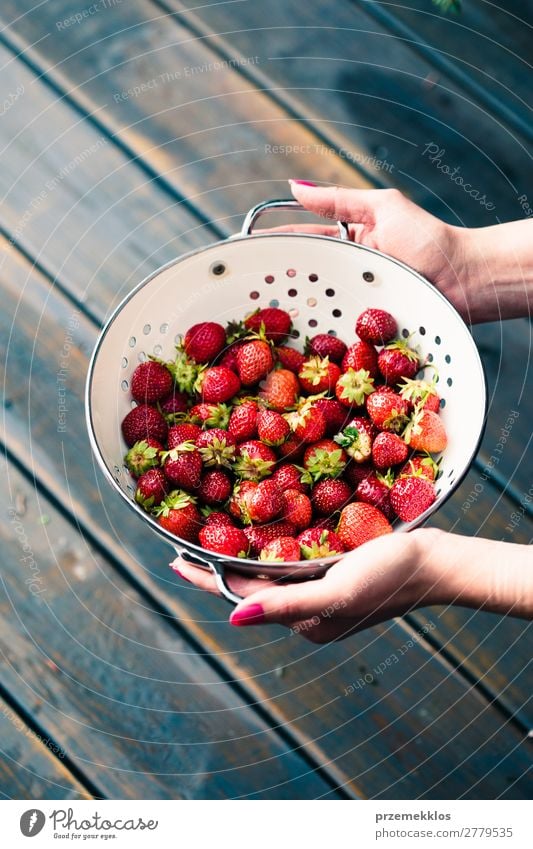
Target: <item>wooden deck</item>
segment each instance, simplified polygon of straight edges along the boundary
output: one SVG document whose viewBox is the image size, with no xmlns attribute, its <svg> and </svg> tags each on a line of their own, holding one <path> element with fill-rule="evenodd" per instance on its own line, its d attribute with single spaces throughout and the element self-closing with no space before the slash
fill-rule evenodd
<svg viewBox="0 0 533 849">
<path fill-rule="evenodd" d="M 94 468 L 84 422 L 83 395 L 88 359 L 100 326 L 125 293 L 145 275 L 174 256 L 236 231 L 246 210 L 263 199 L 286 195 L 289 176 L 352 186 L 397 185 L 430 210 L 454 223 L 479 226 L 524 216 L 523 195 L 531 194 L 531 79 L 527 62 L 533 18 L 531 3 L 505 2 L 505 12 L 483 3 L 466 3 L 462 15 L 442 17 L 428 0 L 407 0 L 400 5 L 344 0 L 298 4 L 273 0 L 267 6 L 246 0 L 188 7 L 177 0 L 140 0 L 102 4 L 78 21 L 84 3 L 4 0 L 0 10 L 0 61 L 4 102 L 0 123 L 1 357 L 4 388 L 2 552 L 0 725 L 2 733 L 1 794 L 6 798 L 529 798 L 531 793 L 531 626 L 526 621 L 458 608 L 431 608 L 374 628 L 342 644 L 315 647 L 279 628 L 239 630 L 228 627 L 226 603 L 179 583 L 167 567 L 170 551 L 136 521 Z M 441 528 L 526 543 L 531 540 L 529 444 L 533 409 L 530 374 L 531 325 L 526 319 L 474 329 L 490 383 L 490 415 L 481 451 L 459 491 L 433 520 Z M 467 195 L 423 154 L 426 144 L 435 142 L 496 208 L 491 211 Z M 431 630 L 382 675 L 348 696 L 345 688 L 389 658 L 427 622 Z M 59 372 L 67 351 L 65 431 L 58 431 Z M 505 427 L 510 431 L 498 467 L 486 476 L 485 467 Z M 284 156 L 269 152 L 273 145 L 299 146 L 300 152 Z"/>
</svg>

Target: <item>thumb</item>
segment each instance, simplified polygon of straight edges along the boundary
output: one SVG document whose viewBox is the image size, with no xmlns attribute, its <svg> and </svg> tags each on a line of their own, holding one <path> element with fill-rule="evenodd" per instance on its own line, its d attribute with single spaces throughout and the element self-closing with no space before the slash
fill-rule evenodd
<svg viewBox="0 0 533 849">
<path fill-rule="evenodd" d="M 375 209 L 381 198 L 383 190 L 348 189 L 336 186 L 330 187 L 310 186 L 293 180 L 289 180 L 291 191 L 296 200 L 307 210 L 327 219 L 347 222 L 373 224 L 375 217 Z"/>
</svg>

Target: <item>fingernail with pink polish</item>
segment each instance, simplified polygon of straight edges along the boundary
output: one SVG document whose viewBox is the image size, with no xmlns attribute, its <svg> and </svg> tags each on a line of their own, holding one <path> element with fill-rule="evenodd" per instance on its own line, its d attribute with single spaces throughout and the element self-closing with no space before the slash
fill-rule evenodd
<svg viewBox="0 0 533 849">
<path fill-rule="evenodd" d="M 180 570 L 178 566 L 172 563 L 171 562 L 170 567 L 180 578 L 186 582 L 190 583 L 190 581 Z"/>
<path fill-rule="evenodd" d="M 264 610 L 260 604 L 251 604 L 239 610 L 233 611 L 229 620 L 231 625 L 238 626 L 244 626 L 260 624 L 264 621 Z"/>
<path fill-rule="evenodd" d="M 309 181 L 292 179 L 288 181 L 290 182 L 299 185 L 301 185 L 309 187 L 316 187 L 316 183 Z"/>
</svg>

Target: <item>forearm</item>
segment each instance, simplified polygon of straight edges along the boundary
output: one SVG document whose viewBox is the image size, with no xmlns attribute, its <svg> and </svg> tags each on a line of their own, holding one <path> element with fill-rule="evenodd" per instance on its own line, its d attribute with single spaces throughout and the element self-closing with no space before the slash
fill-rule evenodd
<svg viewBox="0 0 533 849">
<path fill-rule="evenodd" d="M 460 247 L 458 253 L 457 281 L 461 291 L 457 296 L 465 302 L 463 312 L 472 323 L 529 316 L 533 310 L 533 220 L 527 219 L 479 229 L 453 228 Z"/>
<path fill-rule="evenodd" d="M 533 549 L 527 546 L 438 532 L 437 540 L 425 554 L 431 603 L 453 604 L 526 618 L 533 619 Z"/>
</svg>

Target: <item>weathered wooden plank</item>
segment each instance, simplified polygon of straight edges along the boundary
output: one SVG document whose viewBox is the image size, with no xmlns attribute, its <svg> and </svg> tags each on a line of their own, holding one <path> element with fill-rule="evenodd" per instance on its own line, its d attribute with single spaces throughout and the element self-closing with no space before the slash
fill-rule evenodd
<svg viewBox="0 0 533 849">
<path fill-rule="evenodd" d="M 7 364 L 11 403 L 6 413 L 10 444 L 18 457 L 26 458 L 25 444 L 32 438 L 32 468 L 59 500 L 68 485 L 70 511 L 115 555 L 141 584 L 157 597 L 219 662 L 252 693 L 257 702 L 265 705 L 280 725 L 295 728 L 308 752 L 318 751 L 324 764 L 331 762 L 352 788 L 370 796 L 381 793 L 408 798 L 420 793 L 421 781 L 433 794 L 485 793 L 491 796 L 505 791 L 507 772 L 493 772 L 483 780 L 483 790 L 476 783 L 480 774 L 487 772 L 487 757 L 507 757 L 520 738 L 503 726 L 496 712 L 452 674 L 451 670 L 416 641 L 398 664 L 397 670 L 357 693 L 357 704 L 343 692 L 352 682 L 396 653 L 411 635 L 401 624 L 390 623 L 343 644 L 315 648 L 275 628 L 269 633 L 236 632 L 226 625 L 227 608 L 219 601 L 178 583 L 165 567 L 170 552 L 143 529 L 86 464 L 80 466 L 79 458 L 88 456 L 87 441 L 81 423 L 84 356 L 76 353 L 69 372 L 67 435 L 57 434 L 57 422 L 50 404 L 57 369 L 54 359 L 70 310 L 34 273 L 27 282 L 26 297 L 17 315 L 18 332 Z M 2 271 L 6 315 L 20 288 L 20 261 L 14 253 L 12 265 Z M 35 338 L 40 373 L 29 389 L 22 376 L 24 352 L 30 343 Z M 89 348 L 91 329 L 83 319 L 75 332 L 75 344 Z M 26 425 L 29 399 L 31 438 Z M 482 724 L 474 721 L 480 710 L 485 718 Z M 456 765 L 466 754 L 466 761 L 458 771 Z M 521 794 L 518 784 L 509 792 Z M 126 533 L 127 552 L 121 551 Z M 412 742 L 420 734 L 423 745 Z M 518 772 L 524 768 L 519 756 Z"/>
<path fill-rule="evenodd" d="M 53 744 L 47 744 L 46 739 L 42 740 L 30 729 L 16 712 L 4 700 L 0 698 L 0 736 L 1 742 L 0 775 L 0 796 L 5 799 L 87 799 L 92 798 L 85 789 L 63 764 L 64 752 L 52 750 Z"/>
<path fill-rule="evenodd" d="M 0 519 L 0 532 L 5 558 L 0 606 L 2 613 L 0 644 L 5 659 L 4 684 L 30 714 L 34 714 L 61 747 L 109 798 L 228 798 L 244 795 L 259 798 L 314 798 L 332 789 L 258 717 L 162 617 L 77 532 L 14 468 L 2 463 L 2 476 L 7 477 L 10 507 Z"/>
</svg>

